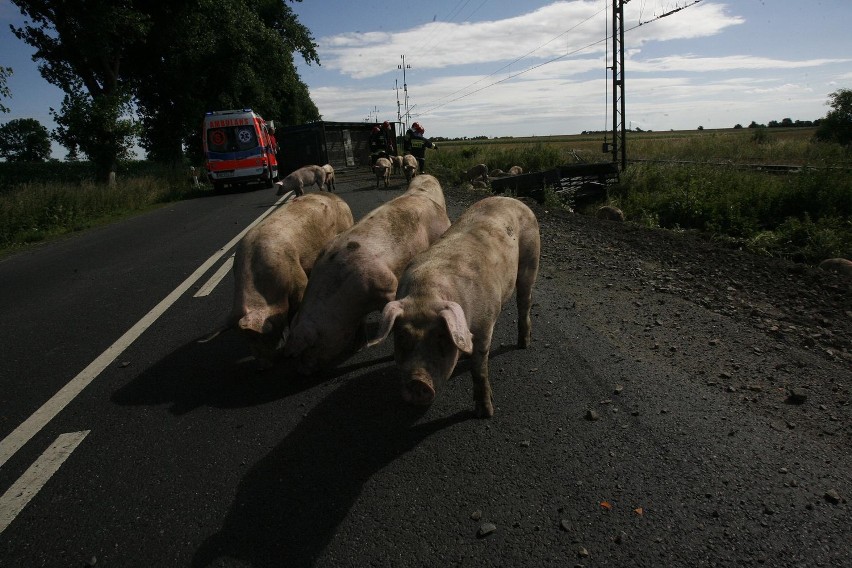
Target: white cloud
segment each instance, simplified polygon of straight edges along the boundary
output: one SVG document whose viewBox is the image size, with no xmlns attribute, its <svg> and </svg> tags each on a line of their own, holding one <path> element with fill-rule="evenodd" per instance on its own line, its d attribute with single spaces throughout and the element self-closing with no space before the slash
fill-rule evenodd
<svg viewBox="0 0 852 568">
<path fill-rule="evenodd" d="M 334 120 L 362 120 L 368 109 L 378 108 L 383 117 L 396 116 L 397 103 L 394 90 L 380 85 L 388 82 L 385 73 L 401 80 L 399 53 L 413 66 L 407 77 L 413 118 L 425 124 L 430 135 L 450 136 L 559 134 L 609 128 L 611 121 L 611 49 L 604 40 L 612 27 L 605 1 L 559 1 L 517 17 L 474 23 L 434 22 L 395 32 L 348 33 L 319 40 L 324 72 L 333 71 L 338 85 L 311 88 L 311 95 L 325 117 Z M 831 82 L 849 82 L 849 58 L 807 58 L 772 57 L 771 45 L 761 53 L 744 42 L 740 48 L 719 44 L 709 51 L 702 41 L 745 23 L 744 18 L 729 15 L 727 4 L 707 2 L 691 6 L 688 11 L 657 20 L 658 14 L 645 12 L 646 1 L 625 4 L 628 45 L 627 118 L 648 129 L 727 127 L 755 120 L 762 122 L 786 116 L 804 119 L 818 118 Z"/>
<path fill-rule="evenodd" d="M 599 1 L 579 1 L 555 2 L 539 9 L 513 18 L 472 23 L 433 22 L 395 33 L 382 32 L 350 33 L 322 38 L 318 42 L 320 55 L 324 66 L 356 79 L 363 79 L 397 71 L 401 54 L 407 54 L 406 62 L 420 70 L 449 68 L 464 65 L 512 61 L 529 54 L 529 61 L 538 62 L 571 53 L 603 53 L 607 47 L 604 39 L 610 31 L 607 19 L 609 8 Z M 631 42 L 638 46 L 646 42 L 711 36 L 718 33 L 727 27 L 742 23 L 742 19 L 726 15 L 722 3 L 695 6 L 688 26 L 673 18 L 664 18 L 648 26 L 642 25 L 631 32 Z M 624 16 L 636 24 L 640 21 L 640 1 Z M 645 22 L 655 17 L 651 14 L 641 14 Z"/>
<path fill-rule="evenodd" d="M 697 72 L 728 71 L 750 69 L 797 69 L 811 67 L 817 67 L 850 62 L 852 59 L 818 59 L 794 61 L 742 55 L 719 57 L 699 57 L 692 55 L 676 55 L 667 57 L 644 60 L 631 60 L 625 63 L 626 68 L 633 72 L 661 72 L 678 71 Z"/>
</svg>

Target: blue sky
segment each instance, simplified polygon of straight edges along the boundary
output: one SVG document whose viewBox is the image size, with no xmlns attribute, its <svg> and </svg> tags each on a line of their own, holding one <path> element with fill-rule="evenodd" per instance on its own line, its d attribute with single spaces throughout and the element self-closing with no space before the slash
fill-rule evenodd
<svg viewBox="0 0 852 568">
<path fill-rule="evenodd" d="M 308 0 L 290 4 L 318 42 L 321 65 L 307 65 L 298 59 L 299 71 L 324 119 L 338 121 L 384 120 L 397 118 L 397 89 L 404 108 L 403 75 L 397 68 L 403 53 L 410 68 L 405 72 L 412 118 L 426 126 L 428 136 L 517 136 L 566 134 L 605 129 L 611 126 L 610 44 L 611 11 L 606 0 L 567 1 L 509 0 L 436 0 L 414 3 L 338 0 Z M 852 41 L 847 30 L 852 17 L 851 0 L 742 0 L 724 2 L 705 0 L 657 21 L 655 16 L 691 4 L 693 0 L 632 0 L 625 5 L 626 35 L 626 117 L 632 126 L 648 130 L 722 128 L 780 119 L 811 120 L 825 116 L 828 94 L 840 88 L 852 88 Z M 63 93 L 40 77 L 30 48 L 9 32 L 9 23 L 21 24 L 21 15 L 8 0 L 0 0 L 0 64 L 15 70 L 8 82 L 13 98 L 4 100 L 12 113 L 0 116 L 0 122 L 32 116 L 53 129 L 48 107 L 59 107 Z"/>
</svg>

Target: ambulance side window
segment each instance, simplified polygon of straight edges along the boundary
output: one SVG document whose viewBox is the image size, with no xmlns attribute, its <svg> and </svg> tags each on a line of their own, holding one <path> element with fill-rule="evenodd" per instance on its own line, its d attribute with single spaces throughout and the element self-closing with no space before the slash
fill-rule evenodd
<svg viewBox="0 0 852 568">
<path fill-rule="evenodd" d="M 255 148 L 258 146 L 257 136 L 255 131 L 253 125 L 246 125 L 246 126 L 235 127 L 235 135 L 239 150 L 245 150 Z"/>
</svg>

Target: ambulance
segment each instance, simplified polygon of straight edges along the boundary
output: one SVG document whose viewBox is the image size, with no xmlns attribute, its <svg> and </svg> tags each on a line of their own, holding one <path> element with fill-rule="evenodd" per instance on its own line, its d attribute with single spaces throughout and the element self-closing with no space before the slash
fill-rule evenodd
<svg viewBox="0 0 852 568">
<path fill-rule="evenodd" d="M 206 113 L 203 124 L 203 148 L 208 179 L 217 190 L 227 185 L 243 185 L 249 183 L 259 183 L 271 188 L 278 177 L 278 166 L 276 154 L 278 149 L 274 134 L 274 121 L 266 121 L 249 107 L 244 109 L 214 111 Z"/>
</svg>

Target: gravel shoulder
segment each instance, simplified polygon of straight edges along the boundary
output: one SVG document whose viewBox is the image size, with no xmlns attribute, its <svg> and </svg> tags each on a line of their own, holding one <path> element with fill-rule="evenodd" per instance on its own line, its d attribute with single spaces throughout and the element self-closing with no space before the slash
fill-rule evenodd
<svg viewBox="0 0 852 568">
<path fill-rule="evenodd" d="M 698 234 L 651 229 L 547 208 L 528 200 L 540 221 L 542 240 L 542 260 L 538 287 L 555 288 L 584 323 L 639 360 L 666 364 L 706 388 L 708 395 L 723 397 L 766 419 L 775 430 L 800 430 L 839 448 L 847 448 L 852 440 L 852 409 L 850 395 L 852 372 L 852 281 L 840 275 L 778 259 L 763 257 L 727 247 Z M 462 188 L 446 189 L 448 204 L 465 205 L 487 195 Z"/>
</svg>

